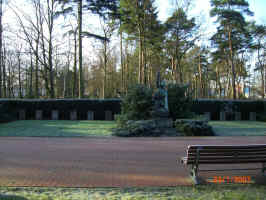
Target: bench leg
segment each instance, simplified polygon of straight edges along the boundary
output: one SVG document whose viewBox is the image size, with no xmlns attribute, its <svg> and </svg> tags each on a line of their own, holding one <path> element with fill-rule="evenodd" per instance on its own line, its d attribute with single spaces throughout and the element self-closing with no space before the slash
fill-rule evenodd
<svg viewBox="0 0 266 200">
<path fill-rule="evenodd" d="M 263 176 L 266 170 L 266 163 L 262 163 L 262 172 Z"/>
<path fill-rule="evenodd" d="M 198 165 L 192 165 L 190 174 L 195 184 L 199 184 L 198 175 Z"/>
</svg>

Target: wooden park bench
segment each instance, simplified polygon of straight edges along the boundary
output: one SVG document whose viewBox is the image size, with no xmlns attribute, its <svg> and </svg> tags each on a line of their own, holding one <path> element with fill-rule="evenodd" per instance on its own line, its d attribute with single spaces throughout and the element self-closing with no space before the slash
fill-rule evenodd
<svg viewBox="0 0 266 200">
<path fill-rule="evenodd" d="M 191 165 L 190 174 L 195 183 L 195 184 L 199 184 L 198 173 L 201 171 L 230 171 L 237 170 L 235 171 L 242 170 L 260 170 L 265 176 L 264 172 L 266 171 L 266 144 L 260 144 L 256 145 L 189 145 L 187 149 L 187 153 L 186 157 L 181 157 L 181 162 L 185 165 Z M 236 169 L 208 169 L 200 170 L 198 165 L 206 164 L 210 165 L 214 164 L 218 165 L 233 164 L 246 164 L 249 163 L 263 163 L 261 168 Z"/>
</svg>

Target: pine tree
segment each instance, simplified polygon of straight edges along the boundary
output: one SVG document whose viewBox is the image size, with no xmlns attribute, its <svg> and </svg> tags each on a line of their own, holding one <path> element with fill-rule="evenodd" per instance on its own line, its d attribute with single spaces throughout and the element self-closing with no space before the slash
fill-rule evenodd
<svg viewBox="0 0 266 200">
<path fill-rule="evenodd" d="M 173 16 L 169 17 L 165 23 L 166 29 L 167 41 L 168 49 L 168 53 L 170 57 L 172 69 L 172 79 L 176 81 L 179 79 L 179 82 L 183 83 L 183 71 L 182 67 L 181 62 L 188 50 L 192 48 L 197 37 L 195 33 L 197 29 L 197 26 L 195 22 L 195 18 L 188 19 L 188 18 L 183 8 L 179 8 L 171 15 Z"/>
<path fill-rule="evenodd" d="M 217 32 L 212 38 L 213 43 L 221 52 L 223 51 L 226 55 L 229 63 L 231 67 L 231 76 L 232 82 L 233 98 L 236 99 L 236 80 L 235 57 L 237 56 L 237 52 L 242 49 L 247 45 L 250 38 L 248 32 L 246 31 L 247 23 L 244 18 L 244 14 L 249 15 L 253 14 L 249 9 L 249 3 L 245 0 L 211 0 L 211 6 L 213 7 L 210 13 L 212 17 L 216 16 L 217 18 L 216 23 L 219 23 L 219 26 L 217 28 Z"/>
<path fill-rule="evenodd" d="M 161 35 L 161 27 L 159 22 L 157 19 L 157 14 L 156 10 L 153 5 L 154 5 L 154 0 L 120 0 L 121 29 L 130 36 L 127 38 L 130 40 L 134 40 L 138 42 L 138 46 L 136 49 L 139 54 L 138 58 L 139 62 L 138 71 L 138 83 L 147 84 L 148 80 L 147 53 L 147 48 L 150 46 L 155 46 L 155 42 Z"/>
</svg>

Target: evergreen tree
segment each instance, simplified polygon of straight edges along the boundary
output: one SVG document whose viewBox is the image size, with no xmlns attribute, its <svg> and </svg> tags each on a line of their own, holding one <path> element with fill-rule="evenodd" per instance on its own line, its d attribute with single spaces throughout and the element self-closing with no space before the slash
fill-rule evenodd
<svg viewBox="0 0 266 200">
<path fill-rule="evenodd" d="M 265 81 L 266 83 L 266 26 L 264 25 L 256 25 L 255 23 L 251 23 L 250 26 L 250 30 L 252 35 L 253 41 L 251 47 L 251 48 L 255 53 L 257 59 L 256 66 L 255 70 L 260 72 L 261 80 L 261 94 L 262 98 L 265 98 L 266 86 Z"/>
<path fill-rule="evenodd" d="M 138 76 L 138 82 L 143 84 L 147 84 L 148 80 L 148 76 L 147 55 L 148 47 L 154 46 L 161 36 L 162 31 L 162 27 L 157 19 L 157 12 L 153 5 L 154 5 L 154 0 L 121 0 L 120 3 L 121 28 L 121 30 L 129 35 L 128 40 L 134 40 L 138 42 L 138 47 L 137 49 L 139 54 L 138 59 L 139 59 Z"/>
<path fill-rule="evenodd" d="M 171 17 L 169 17 L 165 23 L 166 28 L 167 42 L 167 47 L 171 62 L 172 79 L 176 81 L 179 79 L 179 82 L 183 83 L 183 71 L 182 67 L 181 62 L 188 50 L 192 48 L 197 37 L 195 33 L 198 27 L 195 22 L 195 18 L 188 19 L 188 18 L 185 12 L 182 8 L 178 8 L 173 14 Z"/>
<path fill-rule="evenodd" d="M 219 23 L 219 26 L 217 28 L 217 32 L 212 38 L 213 43 L 217 49 L 218 49 L 226 55 L 228 60 L 231 67 L 231 76 L 232 82 L 233 98 L 236 99 L 236 76 L 235 61 L 237 54 L 237 52 L 246 47 L 249 42 L 250 36 L 246 30 L 247 24 L 243 14 L 250 15 L 254 14 L 249 10 L 249 3 L 245 0 L 211 0 L 211 6 L 213 7 L 210 13 L 212 17 L 216 16 L 217 18 L 216 23 Z"/>
</svg>

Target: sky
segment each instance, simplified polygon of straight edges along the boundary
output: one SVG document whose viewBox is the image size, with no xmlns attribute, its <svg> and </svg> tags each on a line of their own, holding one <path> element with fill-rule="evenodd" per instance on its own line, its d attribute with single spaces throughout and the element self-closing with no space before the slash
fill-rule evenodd
<svg viewBox="0 0 266 200">
<path fill-rule="evenodd" d="M 199 42 L 204 44 L 208 43 L 208 39 L 214 34 L 216 30 L 215 19 L 210 17 L 209 13 L 211 9 L 210 0 L 194 0 L 191 7 L 189 11 L 189 16 L 196 16 L 199 20 L 204 22 L 201 27 L 201 31 L 204 35 Z M 248 20 L 254 19 L 258 24 L 266 24 L 266 0 L 248 0 L 250 6 L 250 10 L 254 12 L 254 17 Z M 159 20 L 163 22 L 172 14 L 174 7 L 172 2 L 176 0 L 155 0 L 155 6 L 157 7 L 158 15 Z M 84 24 L 88 30 L 88 31 L 93 32 L 99 30 L 99 21 L 95 18 L 92 20 L 88 21 L 88 23 Z M 4 23 L 8 21 L 16 21 L 15 16 L 11 14 L 12 12 L 8 6 L 5 6 L 4 11 L 4 20 L 3 18 Z M 27 12 L 27 4 L 25 0 L 4 0 L 4 2 L 8 1 L 12 4 L 16 5 L 23 10 Z M 91 44 L 95 43 L 95 41 L 91 41 Z M 86 19 L 92 19 L 91 17 Z M 85 45 L 88 42 L 84 42 Z M 180 2 L 181 0 L 177 0 Z M 14 25 L 15 23 L 11 23 Z"/>
<path fill-rule="evenodd" d="M 250 8 L 250 10 L 254 12 L 254 14 L 255 14 L 253 18 L 261 24 L 266 24 L 266 0 L 248 0 Z M 168 17 L 171 15 L 173 9 L 171 3 L 174 0 L 156 0 L 156 2 L 155 3 L 158 8 L 159 13 L 158 14 L 159 19 L 163 21 Z M 210 0 L 194 0 L 194 5 L 191 12 L 192 12 L 196 14 L 203 13 L 208 19 L 210 10 L 211 9 Z"/>
<path fill-rule="evenodd" d="M 215 18 L 210 17 L 209 14 L 211 9 L 210 0 L 194 0 L 192 4 L 191 8 L 189 11 L 191 16 L 196 16 L 199 20 L 203 20 L 204 22 L 201 27 L 201 30 L 204 34 L 204 38 L 203 36 L 199 42 L 200 43 L 208 43 L 209 38 L 216 32 L 216 29 Z M 250 20 L 255 20 L 257 24 L 262 24 L 266 25 L 266 0 L 247 0 L 249 3 L 249 7 L 252 12 L 254 12 L 254 16 L 246 19 Z M 173 10 L 174 7 L 172 3 L 175 0 L 155 0 L 155 4 L 158 9 L 158 16 L 159 20 L 163 22 L 172 14 Z"/>
<path fill-rule="evenodd" d="M 214 33 L 216 28 L 215 27 L 214 20 L 216 19 L 209 17 L 209 13 L 211 9 L 210 0 L 192 0 L 193 2 L 191 8 L 189 12 L 191 16 L 196 16 L 201 20 L 203 19 L 204 23 L 203 26 L 203 30 L 209 35 Z M 250 10 L 254 12 L 254 17 L 250 18 L 254 20 L 259 24 L 265 24 L 266 26 L 266 0 L 246 0 L 249 2 L 250 6 Z M 158 15 L 159 20 L 163 22 L 172 14 L 174 7 L 172 3 L 174 0 L 155 0 L 155 6 L 157 7 Z M 11 2 L 16 5 L 18 5 L 22 2 L 22 7 L 26 7 L 27 3 L 26 4 L 24 0 L 4 0 L 4 2 L 6 1 Z M 5 16 L 8 21 L 11 20 L 9 16 L 10 10 L 11 9 L 7 9 L 7 12 Z M 92 22 L 93 25 L 97 22 Z M 178 1 L 183 1 L 181 0 L 176 0 Z"/>
</svg>

